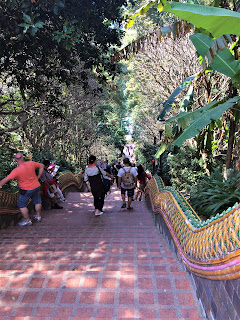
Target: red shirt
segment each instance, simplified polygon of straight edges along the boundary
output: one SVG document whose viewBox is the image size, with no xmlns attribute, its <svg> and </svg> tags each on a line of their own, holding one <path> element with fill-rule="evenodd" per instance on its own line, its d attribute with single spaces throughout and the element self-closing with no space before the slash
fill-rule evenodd
<svg viewBox="0 0 240 320">
<path fill-rule="evenodd" d="M 36 162 L 30 161 L 28 162 L 23 162 L 8 175 L 8 178 L 12 180 L 16 179 L 20 188 L 24 190 L 32 190 L 39 187 L 40 185 L 35 170 L 41 166 L 41 164 Z"/>
<path fill-rule="evenodd" d="M 140 184 L 146 184 L 146 178 L 150 179 L 150 175 L 148 175 L 145 171 L 143 172 L 142 173 L 140 177 L 138 175 L 138 180 Z"/>
</svg>

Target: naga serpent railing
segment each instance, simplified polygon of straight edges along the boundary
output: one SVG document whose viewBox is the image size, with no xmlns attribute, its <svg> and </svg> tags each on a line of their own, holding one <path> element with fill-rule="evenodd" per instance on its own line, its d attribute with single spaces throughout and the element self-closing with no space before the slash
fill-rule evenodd
<svg viewBox="0 0 240 320">
<path fill-rule="evenodd" d="M 18 191 L 14 193 L 4 192 L 6 191 L 0 191 L 0 214 L 10 214 L 15 215 L 20 213 L 20 212 L 17 205 L 18 201 Z M 80 175 L 76 177 L 73 173 L 69 172 L 67 172 L 62 174 L 58 177 L 59 183 L 59 188 L 63 191 L 70 186 L 74 186 L 80 190 L 82 190 L 81 189 L 83 185 L 83 175 Z"/>
<path fill-rule="evenodd" d="M 170 232 L 179 253 L 185 265 L 190 271 L 199 276 L 213 280 L 225 280 L 236 279 L 240 277 L 240 234 L 239 225 L 240 205 L 236 204 L 231 208 L 212 218 L 205 221 L 201 220 L 184 197 L 172 187 L 165 187 L 160 177 L 154 176 L 148 183 L 145 189 L 145 196 L 149 197 L 154 213 L 162 216 Z"/>
</svg>

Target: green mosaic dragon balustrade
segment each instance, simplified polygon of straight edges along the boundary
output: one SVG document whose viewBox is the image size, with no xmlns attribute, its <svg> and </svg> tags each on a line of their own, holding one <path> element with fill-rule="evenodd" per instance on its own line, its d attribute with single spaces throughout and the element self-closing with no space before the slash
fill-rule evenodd
<svg viewBox="0 0 240 320">
<path fill-rule="evenodd" d="M 162 216 L 169 230 L 180 255 L 187 268 L 196 275 L 213 280 L 219 280 L 236 279 L 240 277 L 240 234 L 239 225 L 240 205 L 236 203 L 234 206 L 210 219 L 202 221 L 184 197 L 172 187 L 165 187 L 160 177 L 155 175 L 148 183 L 145 189 L 145 196 L 149 197 L 152 207 L 154 213 Z"/>
</svg>

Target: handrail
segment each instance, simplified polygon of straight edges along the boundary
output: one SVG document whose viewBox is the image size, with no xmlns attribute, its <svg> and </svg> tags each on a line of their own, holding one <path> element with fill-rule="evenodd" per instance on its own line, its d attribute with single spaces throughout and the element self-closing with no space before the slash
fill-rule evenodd
<svg viewBox="0 0 240 320">
<path fill-rule="evenodd" d="M 148 183 L 145 189 L 145 194 L 150 200 L 154 213 L 162 216 L 171 234 L 172 238 L 181 257 L 187 268 L 192 272 L 198 276 L 214 280 L 219 280 L 236 279 L 240 277 L 240 232 L 239 227 L 240 205 L 236 205 L 225 212 L 216 216 L 213 220 L 201 221 L 197 214 L 183 196 L 170 187 L 164 187 L 160 177 L 154 176 Z"/>
<path fill-rule="evenodd" d="M 15 215 L 20 213 L 20 212 L 17 205 L 18 201 L 19 192 L 10 193 L 5 191 L 0 191 L 0 214 L 8 214 Z M 59 181 L 59 187 L 61 191 L 63 191 L 70 186 L 74 186 L 80 190 L 82 189 L 83 183 L 83 175 L 80 175 L 76 177 L 73 173 L 69 172 L 68 172 L 61 174 L 58 179 Z"/>
</svg>

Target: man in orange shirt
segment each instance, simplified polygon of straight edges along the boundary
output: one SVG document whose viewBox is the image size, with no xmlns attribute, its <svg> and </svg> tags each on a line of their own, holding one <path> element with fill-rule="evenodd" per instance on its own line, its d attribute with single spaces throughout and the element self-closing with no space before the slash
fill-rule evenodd
<svg viewBox="0 0 240 320">
<path fill-rule="evenodd" d="M 35 206 L 36 215 L 34 215 L 34 219 L 39 222 L 41 221 L 41 199 L 39 191 L 40 189 L 40 184 L 38 180 L 40 177 L 44 169 L 44 165 L 43 164 L 31 161 L 25 162 L 23 155 L 24 154 L 18 153 L 15 156 L 15 160 L 19 166 L 13 170 L 9 175 L 0 181 L 0 187 L 1 187 L 10 180 L 16 179 L 18 183 L 20 189 L 19 194 L 18 206 L 22 215 L 25 219 L 18 224 L 22 226 L 32 225 L 32 221 L 30 220 L 27 205 L 29 200 L 32 199 L 32 201 Z M 38 176 L 37 176 L 35 171 L 37 168 L 39 169 Z"/>
</svg>

